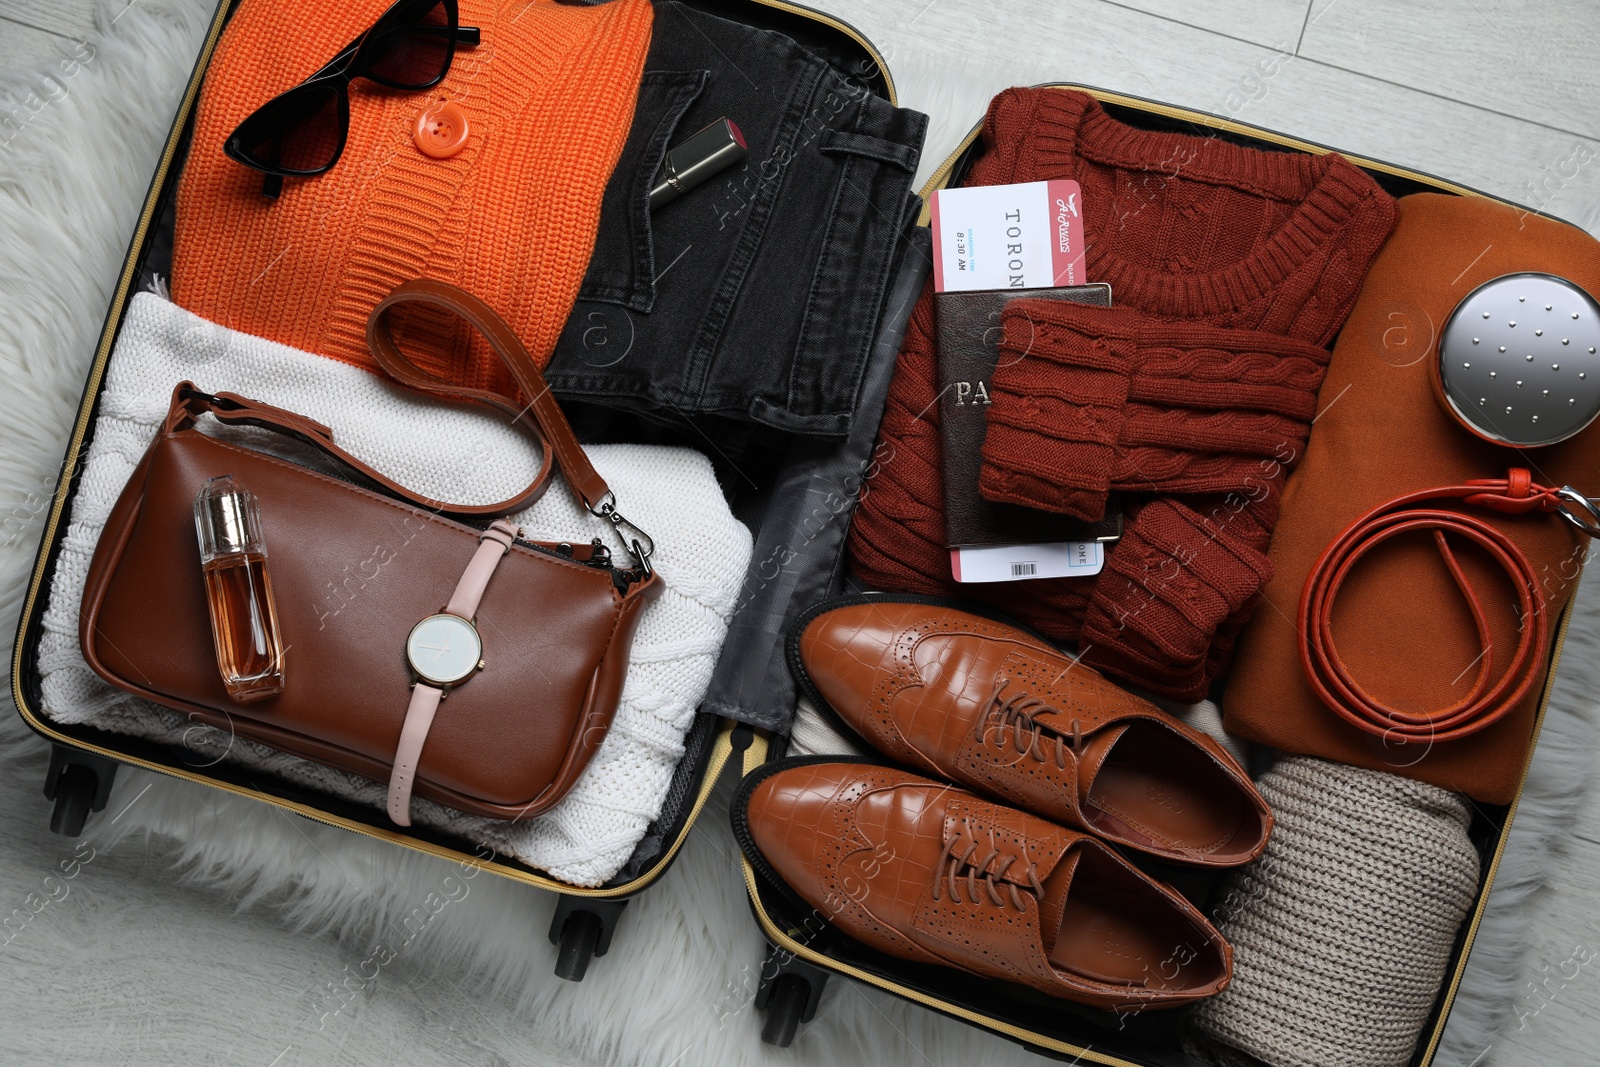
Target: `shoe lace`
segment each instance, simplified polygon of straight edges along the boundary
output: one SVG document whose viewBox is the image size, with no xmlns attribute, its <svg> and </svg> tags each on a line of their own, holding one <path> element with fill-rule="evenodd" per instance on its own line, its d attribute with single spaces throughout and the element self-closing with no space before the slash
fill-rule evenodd
<svg viewBox="0 0 1600 1067">
<path fill-rule="evenodd" d="M 1083 738 L 1080 720 L 1075 717 L 1070 721 L 1070 741 L 1061 733 L 1037 722 L 1036 717 L 1041 712 L 1060 712 L 1056 708 L 1020 689 L 1009 696 L 1003 695 L 1009 680 L 1002 677 L 991 695 L 985 714 L 980 716 L 975 736 L 979 742 L 986 743 L 991 735 L 998 737 L 1002 745 L 1009 735 L 1018 751 L 1044 763 L 1052 756 L 1060 769 L 1068 769 L 1067 754 L 1069 748 L 1075 758 L 1082 755 Z"/>
<path fill-rule="evenodd" d="M 1000 892 L 1001 881 L 1019 857 L 1014 853 L 1003 856 L 992 871 L 988 866 L 1002 854 L 995 841 L 993 827 L 988 828 L 989 851 L 979 860 L 972 859 L 980 847 L 978 836 L 972 832 L 969 820 L 963 819 L 960 828 L 953 828 L 944 839 L 946 861 L 934 881 L 932 894 L 935 901 L 940 900 L 946 887 L 953 903 L 979 903 L 979 878 L 983 879 L 987 894 L 994 904 L 1004 908 L 1007 902 Z M 1024 855 L 1025 873 L 1032 889 L 1041 897 L 1044 892 L 1035 863 Z M 1010 895 L 1010 901 L 1019 911 L 1024 909 L 1024 902 L 1016 882 L 1003 882 Z M 971 838 L 965 849 L 958 854 L 951 851 L 964 836 Z M 963 881 L 968 889 L 964 900 L 960 890 Z"/>
</svg>

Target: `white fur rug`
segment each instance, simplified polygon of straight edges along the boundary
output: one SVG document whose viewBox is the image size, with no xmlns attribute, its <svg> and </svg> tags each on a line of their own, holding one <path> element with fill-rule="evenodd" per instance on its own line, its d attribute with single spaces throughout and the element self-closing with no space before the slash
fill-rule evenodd
<svg viewBox="0 0 1600 1067">
<path fill-rule="evenodd" d="M 553 898 L 488 875 L 467 879 L 452 865 L 306 821 L 209 788 L 124 769 L 106 813 L 93 819 L 87 841 L 101 868 L 147 880 L 216 937 L 207 898 L 233 903 L 240 929 L 268 917 L 292 957 L 336 941 L 345 970 L 302 977 L 301 1018 L 263 1022 L 253 1013 L 267 994 L 232 941 L 198 943 L 178 921 L 154 945 L 117 921 L 124 914 L 106 892 L 33 921 L 48 924 L 94 916 L 87 954 L 68 972 L 42 933 L 6 936 L 0 971 L 10 994 L 0 1030 L 0 1059 L 17 1063 L 257 1062 L 230 1058 L 231 1035 L 253 1030 L 258 1047 L 286 1047 L 268 1067 L 302 1063 L 611 1063 L 649 1065 L 745 1063 L 906 1065 L 1038 1062 L 1017 1047 L 851 983 L 832 982 L 818 1018 L 787 1053 L 758 1045 L 759 1017 L 750 1004 L 761 960 L 762 943 L 746 908 L 723 797 L 714 800 L 669 876 L 630 907 L 611 952 L 576 986 L 552 977 L 553 951 L 544 939 Z M 0 441 L 0 611 L 7 643 L 108 297 L 174 105 L 209 15 L 207 0 L 106 0 L 88 59 L 0 76 L 0 165 Z M 1524 904 L 1540 883 L 1536 866 L 1567 830 L 1584 782 L 1600 654 L 1593 581 L 1585 593 L 1522 812 L 1439 1063 L 1466 1067 L 1506 1021 L 1515 998 Z M 46 748 L 8 709 L 0 714 L 0 811 L 39 820 Z M 988 92 L 931 91 L 937 81 L 912 60 L 895 61 L 902 88 L 929 87 L 908 102 L 950 116 L 979 115 Z M 47 1012 L 48 989 L 96 990 L 67 1042 Z M 408 988 L 437 979 L 462 995 L 459 1009 L 434 1002 L 415 1016 L 403 1010 Z M 401 944 L 395 937 L 431 896 L 448 902 Z M 170 861 L 205 893 L 171 890 L 158 872 Z M 945 152 L 967 121 L 950 120 L 929 155 Z M 15 907 L 41 875 L 25 872 Z M 205 975 L 200 1000 L 183 978 Z M 61 841 L 44 854 L 70 856 L 71 844 Z M 403 956 L 404 969 L 386 969 L 386 954 Z M 188 988 L 181 1006 L 165 991 Z"/>
</svg>

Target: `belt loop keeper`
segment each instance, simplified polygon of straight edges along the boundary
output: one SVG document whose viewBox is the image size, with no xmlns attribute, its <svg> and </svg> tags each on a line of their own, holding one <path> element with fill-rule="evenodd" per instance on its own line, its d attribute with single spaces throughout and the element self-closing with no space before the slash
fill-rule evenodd
<svg viewBox="0 0 1600 1067">
<path fill-rule="evenodd" d="M 1525 468 L 1512 468 L 1508 471 L 1507 482 L 1507 494 L 1512 497 L 1520 499 L 1528 498 L 1533 484 L 1531 472 Z"/>
</svg>

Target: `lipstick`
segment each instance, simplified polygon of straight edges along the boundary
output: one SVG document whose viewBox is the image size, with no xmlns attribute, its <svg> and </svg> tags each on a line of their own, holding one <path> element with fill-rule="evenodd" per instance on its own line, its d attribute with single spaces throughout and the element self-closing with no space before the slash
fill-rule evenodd
<svg viewBox="0 0 1600 1067">
<path fill-rule="evenodd" d="M 649 208 L 654 210 L 677 199 L 713 176 L 745 158 L 747 147 L 743 134 L 732 121 L 724 117 L 713 122 L 670 149 L 666 154 L 649 195 Z"/>
</svg>

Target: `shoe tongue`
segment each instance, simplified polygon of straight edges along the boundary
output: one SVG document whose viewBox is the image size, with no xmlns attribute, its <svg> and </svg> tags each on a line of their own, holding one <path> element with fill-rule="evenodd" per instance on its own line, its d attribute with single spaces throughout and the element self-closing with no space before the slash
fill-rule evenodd
<svg viewBox="0 0 1600 1067">
<path fill-rule="evenodd" d="M 947 808 L 944 825 L 948 859 L 960 860 L 964 855 L 966 866 L 977 868 L 980 879 L 994 872 L 996 883 L 1013 883 L 1024 895 L 1037 895 L 1028 872 L 1030 862 L 1046 893 L 1039 899 L 1047 945 L 1053 941 L 1079 851 L 1069 843 L 1067 832 L 1026 815 L 986 803 L 968 804 L 957 802 Z"/>
<path fill-rule="evenodd" d="M 1043 879 L 1044 893 L 1040 900 L 1041 934 L 1047 956 L 1052 950 L 1058 935 L 1067 898 L 1081 858 L 1081 849 L 1072 845 L 1060 858 L 1052 872 Z"/>
<path fill-rule="evenodd" d="M 1082 793 L 1087 794 L 1086 783 L 1092 779 L 1116 742 L 1126 731 L 1130 723 L 1126 720 L 1117 725 L 1101 727 L 1105 716 L 1072 714 L 1052 707 L 1042 707 L 1031 711 L 1034 721 L 1070 744 L 1074 736 L 1074 722 L 1078 723 L 1083 745 L 1077 756 L 1078 779 Z M 1046 745 L 1047 751 L 1054 746 L 1052 741 Z"/>
<path fill-rule="evenodd" d="M 1077 787 L 1080 803 L 1087 801 L 1094 779 L 1117 743 L 1129 729 L 1130 724 L 1125 723 L 1104 730 L 1091 736 L 1085 743 L 1078 759 Z"/>
</svg>

